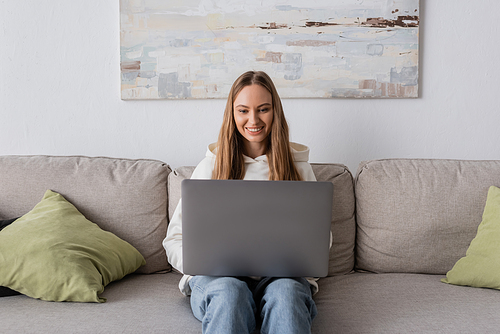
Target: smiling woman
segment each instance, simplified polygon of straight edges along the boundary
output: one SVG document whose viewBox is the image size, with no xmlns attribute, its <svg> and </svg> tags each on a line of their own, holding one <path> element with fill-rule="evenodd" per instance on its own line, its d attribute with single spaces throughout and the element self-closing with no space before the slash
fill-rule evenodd
<svg viewBox="0 0 500 334">
<path fill-rule="evenodd" d="M 192 179 L 220 179 L 311 181 L 317 181 L 308 160 L 309 147 L 289 142 L 289 132 L 280 98 L 272 80 L 266 73 L 249 71 L 239 76 L 233 84 L 229 94 L 217 143 L 209 145 L 206 156 L 198 165 L 191 176 Z M 297 333 L 309 333 L 311 324 L 317 312 L 312 295 L 318 291 L 317 279 L 311 278 L 241 277 L 216 277 L 184 275 L 179 284 L 181 292 L 191 296 L 190 302 L 194 316 L 202 322 L 203 333 L 251 333 L 260 321 L 262 332 Z M 173 267 L 183 273 L 183 261 L 182 202 L 180 201 L 170 220 L 166 238 L 163 243 L 168 258 Z M 252 208 L 251 214 L 259 215 L 259 207 Z M 269 232 L 265 229 L 261 230 L 262 236 Z"/>
</svg>

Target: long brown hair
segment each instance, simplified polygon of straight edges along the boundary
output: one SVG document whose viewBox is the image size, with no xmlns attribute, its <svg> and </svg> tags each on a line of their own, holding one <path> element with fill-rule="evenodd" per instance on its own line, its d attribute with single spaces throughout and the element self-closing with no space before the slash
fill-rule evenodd
<svg viewBox="0 0 500 334">
<path fill-rule="evenodd" d="M 273 119 L 267 145 L 267 152 L 266 154 L 269 166 L 269 180 L 291 180 L 298 181 L 302 179 L 294 163 L 289 141 L 289 131 L 283 110 L 282 103 L 274 84 L 269 76 L 264 72 L 256 72 L 250 71 L 241 75 L 233 84 L 229 94 L 218 139 L 217 146 L 215 166 L 212 177 L 215 179 L 243 179 L 245 174 L 244 153 L 244 144 L 243 137 L 239 132 L 236 126 L 233 107 L 235 99 L 244 87 L 256 84 L 261 86 L 268 90 L 272 97 Z"/>
</svg>

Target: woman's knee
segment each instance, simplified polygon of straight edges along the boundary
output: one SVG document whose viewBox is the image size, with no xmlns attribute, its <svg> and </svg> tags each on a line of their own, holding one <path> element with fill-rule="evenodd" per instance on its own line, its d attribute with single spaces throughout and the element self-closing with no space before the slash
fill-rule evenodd
<svg viewBox="0 0 500 334">
<path fill-rule="evenodd" d="M 218 277 L 211 282 L 206 288 L 206 293 L 213 294 L 222 295 L 232 299 L 232 298 L 236 299 L 245 298 L 251 297 L 252 295 L 246 283 L 236 278 L 230 277 Z"/>
<path fill-rule="evenodd" d="M 246 283 L 238 279 L 229 277 L 195 277 L 191 284 L 192 293 L 191 298 L 191 306 L 195 317 L 202 321 L 204 327 L 230 326 L 232 328 L 239 328 L 242 333 L 255 327 L 255 305 L 252 294 Z"/>
<path fill-rule="evenodd" d="M 313 318 L 316 314 L 316 307 L 312 297 L 312 295 L 309 283 L 304 279 L 284 278 L 282 279 L 278 279 L 270 283 L 265 290 L 264 296 L 261 302 L 261 307 L 263 308 L 279 308 L 285 310 L 291 310 L 309 313 Z"/>
<path fill-rule="evenodd" d="M 279 297 L 283 299 L 300 300 L 308 299 L 312 297 L 312 295 L 309 283 L 304 279 L 283 278 L 275 280 L 268 285 L 265 291 L 266 295 Z"/>
<path fill-rule="evenodd" d="M 230 277 L 216 277 L 201 276 L 193 278 L 192 290 L 192 294 L 202 294 L 205 302 L 209 303 L 215 299 L 221 300 L 228 305 L 235 304 L 241 304 L 253 300 L 252 294 L 246 283 L 236 278 Z"/>
</svg>

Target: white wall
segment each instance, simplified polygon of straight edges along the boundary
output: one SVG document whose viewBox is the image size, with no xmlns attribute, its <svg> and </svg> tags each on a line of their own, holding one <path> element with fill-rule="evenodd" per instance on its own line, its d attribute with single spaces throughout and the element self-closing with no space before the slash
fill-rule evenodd
<svg viewBox="0 0 500 334">
<path fill-rule="evenodd" d="M 0 155 L 21 154 L 78 155 L 160 159 L 175 168 L 182 165 L 195 165 L 203 156 L 208 143 L 216 140 L 225 102 L 221 100 L 174 101 L 120 101 L 119 44 L 119 2 L 95 0 L 79 1 L 56 0 L 48 1 L 25 0 L 21 1 L 0 1 Z M 284 100 L 285 111 L 291 127 L 292 140 L 311 146 L 311 162 L 336 162 L 346 164 L 354 173 L 361 160 L 398 157 L 418 158 L 500 159 L 500 26 L 497 20 L 500 2 L 493 0 L 472 1 L 466 0 L 421 1 L 420 58 L 420 79 L 421 97 L 417 99 L 391 100 L 318 99 L 302 100 Z"/>
</svg>

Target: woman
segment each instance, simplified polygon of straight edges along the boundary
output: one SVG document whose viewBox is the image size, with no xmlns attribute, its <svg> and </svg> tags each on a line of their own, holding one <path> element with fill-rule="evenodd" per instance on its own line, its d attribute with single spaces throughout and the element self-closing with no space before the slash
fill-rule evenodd
<svg viewBox="0 0 500 334">
<path fill-rule="evenodd" d="M 191 178 L 202 179 L 223 179 L 316 181 L 308 159 L 309 149 L 303 145 L 289 142 L 289 133 L 280 98 L 270 77 L 263 72 L 246 72 L 235 81 L 230 91 L 217 144 L 209 145 L 206 156 L 195 169 Z M 181 292 L 191 296 L 191 306 L 193 313 L 202 323 L 203 333 L 251 333 L 261 320 L 261 333 L 309 333 L 311 323 L 316 314 L 316 307 L 311 295 L 318 290 L 315 279 L 295 278 L 248 278 L 193 276 L 184 275 L 179 284 Z M 182 272 L 182 255 L 181 204 L 179 202 L 168 228 L 167 236 L 163 243 L 169 260 L 173 267 Z"/>
</svg>

